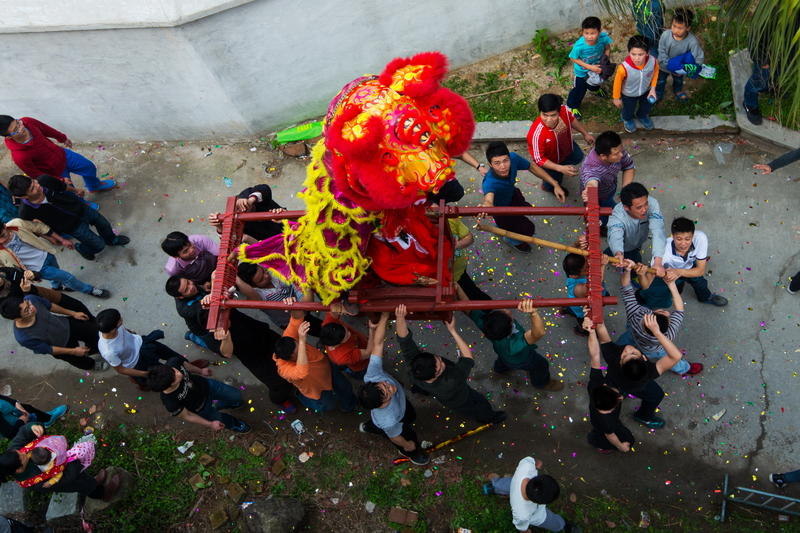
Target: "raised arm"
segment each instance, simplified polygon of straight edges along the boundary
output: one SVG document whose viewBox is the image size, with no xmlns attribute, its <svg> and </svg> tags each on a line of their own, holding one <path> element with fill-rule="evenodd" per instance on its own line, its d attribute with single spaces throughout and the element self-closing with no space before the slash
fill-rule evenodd
<svg viewBox="0 0 800 533">
<path fill-rule="evenodd" d="M 660 375 L 670 369 L 682 359 L 682 353 L 660 330 L 655 314 L 649 313 L 643 319 L 644 324 L 654 337 L 659 341 L 666 352 L 666 355 L 657 361 L 656 365 Z"/>
<path fill-rule="evenodd" d="M 600 343 L 598 337 L 597 331 L 593 322 L 587 315 L 584 319 L 582 327 L 587 331 L 589 331 L 588 348 L 590 358 L 591 368 L 598 369 L 602 369 Z"/>
<path fill-rule="evenodd" d="M 463 339 L 459 334 L 456 329 L 456 319 L 454 313 L 452 318 L 449 322 L 445 322 L 446 327 L 453 337 L 460 352 L 462 357 L 465 357 L 470 359 L 474 359 L 473 355 L 468 344 Z"/>
<path fill-rule="evenodd" d="M 372 328 L 372 323 L 370 323 L 370 338 L 373 339 L 371 350 L 371 355 L 382 357 L 387 328 L 387 325 L 390 314 L 389 312 L 383 312 L 374 330 Z"/>
<path fill-rule="evenodd" d="M 408 336 L 409 332 L 407 324 L 406 318 L 407 311 L 406 306 L 401 304 L 397 307 L 395 311 L 396 319 L 396 330 L 398 337 L 404 337 Z"/>
<path fill-rule="evenodd" d="M 684 304 L 681 296 L 677 288 L 676 281 L 676 276 L 670 276 L 670 271 L 667 271 L 667 275 L 665 276 L 664 281 L 666 282 L 672 296 L 674 308 L 677 311 L 684 311 Z"/>
<path fill-rule="evenodd" d="M 531 327 L 524 335 L 526 342 L 530 345 L 535 344 L 538 340 L 542 338 L 545 333 L 545 328 L 544 323 L 532 299 L 524 299 L 518 306 L 518 310 L 530 315 L 531 323 Z"/>
<path fill-rule="evenodd" d="M 308 359 L 306 345 L 306 339 L 310 326 L 309 322 L 304 322 L 298 327 L 298 332 L 297 351 L 298 349 L 296 364 L 298 366 L 308 366 Z"/>
</svg>

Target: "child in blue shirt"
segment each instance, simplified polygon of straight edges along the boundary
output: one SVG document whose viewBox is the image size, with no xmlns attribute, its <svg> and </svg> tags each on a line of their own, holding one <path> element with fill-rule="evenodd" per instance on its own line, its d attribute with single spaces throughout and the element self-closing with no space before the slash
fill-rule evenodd
<svg viewBox="0 0 800 533">
<path fill-rule="evenodd" d="M 569 57 L 573 64 L 575 79 L 573 88 L 569 93 L 566 105 L 571 109 L 576 118 L 581 119 L 580 115 L 577 111 L 588 89 L 599 97 L 603 98 L 607 95 L 601 88 L 602 81 L 599 77 L 601 70 L 599 65 L 602 54 L 609 55 L 612 40 L 606 32 L 601 32 L 601 20 L 596 17 L 587 17 L 582 23 L 582 35 L 574 45 Z"/>
</svg>

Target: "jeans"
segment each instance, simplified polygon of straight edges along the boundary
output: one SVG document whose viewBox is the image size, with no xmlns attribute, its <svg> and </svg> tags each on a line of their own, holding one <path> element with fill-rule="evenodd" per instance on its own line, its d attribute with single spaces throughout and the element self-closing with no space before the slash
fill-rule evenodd
<svg viewBox="0 0 800 533">
<path fill-rule="evenodd" d="M 691 285 L 695 292 L 697 298 L 699 302 L 707 302 L 711 297 L 711 292 L 708 288 L 708 281 L 702 276 L 698 277 L 690 278 L 683 277 L 679 278 L 676 283 L 679 293 L 682 294 L 685 282 Z"/>
<path fill-rule="evenodd" d="M 676 95 L 683 91 L 684 76 L 679 75 L 666 71 L 661 71 L 660 69 L 656 87 L 656 96 L 657 100 L 661 100 L 664 95 L 667 79 L 671 74 L 673 78 L 673 91 Z"/>
<path fill-rule="evenodd" d="M 76 247 L 82 252 L 86 254 L 96 254 L 103 250 L 106 244 L 111 245 L 116 237 L 108 221 L 96 210 L 88 206 L 84 206 L 84 216 L 83 220 L 76 229 L 71 231 L 72 236 L 80 242 Z M 90 227 L 90 225 L 95 227 L 98 233 L 94 233 Z"/>
<path fill-rule="evenodd" d="M 339 403 L 340 409 L 344 412 L 348 412 L 356 408 L 357 400 L 350 382 L 338 368 L 338 367 L 331 362 L 331 372 L 332 390 L 323 391 L 320 398 L 316 400 L 307 397 L 298 391 L 298 398 L 303 405 L 316 411 L 322 412 L 332 410 L 336 405 L 335 395 L 339 395 Z"/>
<path fill-rule="evenodd" d="M 531 347 L 529 350 L 527 358 L 521 363 L 510 363 L 498 356 L 494 363 L 493 368 L 495 372 L 504 373 L 512 369 L 527 370 L 530 380 L 532 386 L 539 388 L 543 387 L 548 384 L 550 380 L 549 365 L 548 361 Z"/>
<path fill-rule="evenodd" d="M 561 531 L 565 528 L 566 524 L 565 520 L 559 515 L 556 514 L 546 508 L 546 518 L 542 523 L 537 525 L 531 524 L 533 526 L 555 532 Z M 511 487 L 512 477 L 502 477 L 492 479 L 492 485 L 496 494 L 503 495 L 509 495 L 511 491 Z"/>
<path fill-rule="evenodd" d="M 641 352 L 641 348 L 636 344 L 632 334 L 630 332 L 629 328 L 624 334 L 620 336 L 616 343 L 621 346 L 630 345 L 637 347 Z M 671 371 L 680 374 L 687 373 L 691 365 L 683 358 L 671 368 Z M 666 356 L 666 350 L 661 346 L 656 352 L 642 352 L 649 360 L 656 361 Z"/>
<path fill-rule="evenodd" d="M 44 263 L 40 270 L 43 279 L 49 280 L 53 288 L 59 290 L 64 286 L 74 290 L 88 295 L 94 287 L 79 280 L 69 273 L 60 269 L 56 257 L 52 254 L 48 253 Z"/>
<path fill-rule="evenodd" d="M 366 369 L 359 371 L 354 371 L 349 368 L 345 365 L 338 366 L 338 368 L 354 379 L 359 381 L 363 381 L 366 373 Z"/>
<path fill-rule="evenodd" d="M 583 160 L 584 156 L 583 152 L 573 139 L 573 145 L 572 152 L 559 164 L 564 165 L 578 165 Z M 563 182 L 563 174 L 557 171 L 545 168 L 543 168 L 550 176 L 560 184 Z M 551 192 L 553 191 L 554 187 L 547 182 L 543 182 L 542 186 L 546 191 Z"/>
<path fill-rule="evenodd" d="M 621 95 L 621 98 L 623 106 L 621 114 L 623 121 L 631 121 L 635 118 L 648 118 L 653 106 L 653 104 L 648 100 L 649 90 L 642 95 L 635 97 Z M 638 104 L 638 112 L 636 110 Z"/>
<path fill-rule="evenodd" d="M 228 409 L 240 401 L 242 397 L 241 390 L 238 389 L 213 379 L 207 379 L 209 386 L 209 395 L 206 404 L 202 410 L 196 414 L 205 419 L 211 421 L 220 421 L 224 424 L 226 429 L 230 429 L 239 421 L 234 417 L 226 413 L 221 413 L 220 410 Z M 213 405 L 213 401 L 217 402 L 216 406 Z"/>
<path fill-rule="evenodd" d="M 588 84 L 588 75 L 582 77 L 574 76 L 574 86 L 569 93 L 566 104 L 571 109 L 579 107 L 587 91 L 595 92 L 601 87 Z"/>
<path fill-rule="evenodd" d="M 79 154 L 68 149 L 64 148 L 66 159 L 66 165 L 61 177 L 69 178 L 71 173 L 80 175 L 83 179 L 85 187 L 91 192 L 96 190 L 100 187 L 101 181 L 96 174 L 97 170 L 95 165 L 91 161 Z"/>
<path fill-rule="evenodd" d="M 759 102 L 759 93 L 764 91 L 772 86 L 771 73 L 769 68 L 763 68 L 755 62 L 753 62 L 752 73 L 745 85 L 744 90 L 744 102 L 747 107 L 753 109 L 758 108 Z"/>
<path fill-rule="evenodd" d="M 640 248 L 635 248 L 637 249 L 626 251 L 625 250 L 623 254 L 625 259 L 630 259 L 637 263 L 642 263 L 643 261 Z M 612 257 L 614 256 L 610 248 L 605 249 L 603 253 Z"/>
<path fill-rule="evenodd" d="M 154 366 L 173 357 L 185 359 L 184 356 L 176 352 L 167 346 L 157 341 L 145 341 L 142 345 L 139 351 L 139 358 L 134 368 L 135 370 L 146 371 L 152 366 Z M 132 377 L 135 382 L 141 385 L 146 385 L 146 377 L 138 377 Z"/>
<path fill-rule="evenodd" d="M 201 348 L 211 349 L 205 341 L 203 337 L 198 336 L 191 332 L 187 332 L 186 338 L 198 346 L 203 347 Z"/>
<path fill-rule="evenodd" d="M 414 451 L 405 451 L 403 447 L 393 442 L 391 443 L 402 453 L 407 455 L 419 450 L 419 443 L 417 435 L 411 425 L 416 419 L 416 412 L 412 404 L 406 398 L 405 413 L 401 420 L 402 424 L 402 430 L 400 435 L 406 440 L 413 442 L 416 446 Z M 388 439 L 389 438 L 385 431 L 375 425 L 370 418 L 363 426 L 364 431 L 373 434 L 382 436 Z"/>
<path fill-rule="evenodd" d="M 784 474 L 784 477 L 787 482 L 800 482 L 800 470 L 795 470 L 797 471 L 788 472 Z"/>
</svg>

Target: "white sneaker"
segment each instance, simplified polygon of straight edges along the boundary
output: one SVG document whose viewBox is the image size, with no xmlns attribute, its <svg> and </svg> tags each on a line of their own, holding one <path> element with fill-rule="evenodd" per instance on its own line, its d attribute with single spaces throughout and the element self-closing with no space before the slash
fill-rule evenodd
<svg viewBox="0 0 800 533">
<path fill-rule="evenodd" d="M 92 370 L 96 372 L 102 372 L 108 370 L 109 366 L 110 366 L 109 363 L 104 360 L 95 360 L 95 365 L 93 369 Z"/>
</svg>

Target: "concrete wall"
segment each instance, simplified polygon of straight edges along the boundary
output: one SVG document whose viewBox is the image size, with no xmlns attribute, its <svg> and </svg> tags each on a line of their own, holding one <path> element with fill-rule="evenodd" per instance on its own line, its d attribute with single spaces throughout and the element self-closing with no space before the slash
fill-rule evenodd
<svg viewBox="0 0 800 533">
<path fill-rule="evenodd" d="M 0 57 L 4 70 L 0 83 L 4 104 L 0 114 L 36 117 L 68 133 L 75 140 L 243 138 L 275 130 L 324 113 L 331 98 L 345 83 L 362 74 L 378 72 L 389 59 L 437 49 L 448 55 L 453 67 L 463 66 L 525 44 L 540 27 L 558 31 L 578 25 L 589 9 L 576 0 L 406 0 L 401 10 L 373 0 L 318 0 L 290 1 L 265 0 L 222 2 L 218 0 L 123 0 L 111 9 L 107 1 L 93 0 L 49 1 L 38 2 L 39 11 L 16 4 L 7 5 L 2 28 L 4 44 Z"/>
</svg>

